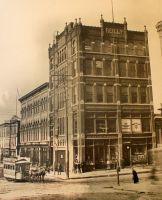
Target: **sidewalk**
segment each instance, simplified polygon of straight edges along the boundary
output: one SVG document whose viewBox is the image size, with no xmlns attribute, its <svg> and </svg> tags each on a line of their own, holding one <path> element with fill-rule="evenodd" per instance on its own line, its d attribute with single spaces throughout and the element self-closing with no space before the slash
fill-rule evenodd
<svg viewBox="0 0 162 200">
<path fill-rule="evenodd" d="M 117 174 L 116 170 L 95 170 L 97 171 L 93 171 L 82 173 L 74 173 L 70 172 L 69 175 L 69 179 L 75 179 L 92 178 L 99 177 L 116 176 Z M 61 175 L 58 175 L 56 170 L 55 174 L 54 176 L 54 172 L 51 172 L 46 175 L 46 179 L 50 180 L 54 179 L 52 180 L 58 179 L 65 180 L 67 179 L 66 176 L 65 172 L 62 172 Z M 136 170 L 138 174 L 143 173 L 149 173 L 151 169 L 151 166 L 149 166 L 137 167 L 139 166 L 135 167 L 135 171 Z M 132 174 L 132 168 L 124 168 L 123 170 L 122 168 L 119 174 L 120 175 L 127 175 Z"/>
</svg>

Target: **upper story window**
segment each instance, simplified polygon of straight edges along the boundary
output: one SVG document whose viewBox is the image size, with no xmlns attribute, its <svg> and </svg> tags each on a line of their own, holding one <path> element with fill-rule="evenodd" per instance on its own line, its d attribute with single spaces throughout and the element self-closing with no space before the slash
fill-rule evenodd
<svg viewBox="0 0 162 200">
<path fill-rule="evenodd" d="M 93 69 L 92 66 L 92 60 L 87 59 L 85 60 L 84 61 L 84 74 L 87 75 L 92 75 L 93 71 L 91 70 Z"/>
<path fill-rule="evenodd" d="M 93 86 L 91 85 L 86 85 L 85 96 L 85 101 L 88 102 L 93 102 Z"/>
<path fill-rule="evenodd" d="M 126 77 L 127 76 L 126 63 L 124 62 L 119 62 L 119 75 L 122 77 Z"/>
<path fill-rule="evenodd" d="M 146 67 L 144 63 L 138 63 L 137 68 L 137 76 L 140 78 L 146 78 L 146 76 L 147 78 Z"/>
<path fill-rule="evenodd" d="M 134 62 L 129 62 L 128 69 L 128 76 L 131 77 L 136 77 L 136 67 Z"/>
<path fill-rule="evenodd" d="M 76 52 L 76 40 L 73 40 L 72 43 L 72 54 L 75 54 Z"/>
<path fill-rule="evenodd" d="M 96 73 L 96 75 L 102 75 L 103 67 L 102 61 L 98 61 L 98 59 L 95 63 Z"/>
<path fill-rule="evenodd" d="M 142 121 L 142 131 L 145 132 L 150 132 L 150 119 L 148 118 L 143 118 Z"/>
<path fill-rule="evenodd" d="M 61 49 L 60 49 L 57 55 L 58 61 L 58 63 L 60 63 L 64 61 L 67 57 L 66 53 L 67 55 L 66 51 L 66 47 L 65 47 Z"/>
<path fill-rule="evenodd" d="M 77 86 L 76 85 L 72 87 L 74 88 L 72 89 L 73 91 L 73 104 L 76 104 L 77 100 Z"/>
<path fill-rule="evenodd" d="M 127 49 L 129 55 L 134 55 L 135 54 L 134 45 L 133 43 L 129 43 Z"/>
<path fill-rule="evenodd" d="M 142 103 L 147 103 L 147 94 L 146 87 L 142 87 L 140 88 L 141 98 L 141 103 L 144 104 Z"/>
<path fill-rule="evenodd" d="M 121 102 L 124 103 L 128 103 L 128 87 L 126 86 L 122 86 L 121 89 Z"/>
<path fill-rule="evenodd" d="M 104 119 L 96 119 L 96 133 L 105 133 L 106 131 L 106 120 Z"/>
<path fill-rule="evenodd" d="M 96 98 L 97 102 L 103 102 L 103 86 L 99 85 L 97 85 L 96 88 Z"/>
<path fill-rule="evenodd" d="M 104 62 L 104 75 L 107 76 L 112 76 L 113 74 L 113 67 L 111 61 L 107 60 Z"/>
<path fill-rule="evenodd" d="M 106 89 L 107 93 L 107 101 L 108 103 L 112 103 L 113 101 L 113 86 L 107 86 L 107 91 Z"/>
<path fill-rule="evenodd" d="M 73 63 L 73 70 L 72 68 L 73 73 L 73 77 L 75 77 L 77 74 L 77 62 L 75 60 Z"/>
<path fill-rule="evenodd" d="M 64 135 L 64 117 L 60 118 L 58 118 L 58 134 L 60 135 Z"/>
<path fill-rule="evenodd" d="M 49 63 L 50 67 L 51 70 L 53 68 L 54 60 L 51 56 Z"/>
<path fill-rule="evenodd" d="M 77 134 L 77 113 L 73 113 L 73 134 Z"/>
<path fill-rule="evenodd" d="M 137 103 L 137 87 L 131 87 L 131 93 L 132 103 Z"/>
</svg>

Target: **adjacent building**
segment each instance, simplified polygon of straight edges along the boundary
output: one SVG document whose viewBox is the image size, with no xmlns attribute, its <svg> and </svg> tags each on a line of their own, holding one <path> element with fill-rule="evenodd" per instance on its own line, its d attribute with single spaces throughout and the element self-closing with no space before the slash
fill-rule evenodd
<svg viewBox="0 0 162 200">
<path fill-rule="evenodd" d="M 19 151 L 20 133 L 20 120 L 17 116 L 13 116 L 10 120 L 6 121 L 2 124 L 0 124 L 0 160 L 2 163 L 3 157 L 16 157 L 18 155 Z"/>
<path fill-rule="evenodd" d="M 33 165 L 50 165 L 52 161 L 52 154 L 51 138 L 49 132 L 49 118 L 48 107 L 49 83 L 44 83 L 20 98 L 19 100 L 21 104 L 21 118 L 20 139 L 20 156 L 26 157 L 30 157 L 30 159 Z"/>
<path fill-rule="evenodd" d="M 162 54 L 162 21 L 160 21 L 156 24 L 156 28 L 159 35 L 160 41 L 161 52 Z"/>
<path fill-rule="evenodd" d="M 162 147 L 162 105 L 161 103 L 161 108 L 157 109 L 160 110 L 160 114 L 155 114 L 154 121 L 155 119 L 155 127 L 156 137 L 156 141 L 157 147 L 156 145 L 157 148 Z"/>
<path fill-rule="evenodd" d="M 155 146 L 156 140 L 154 122 L 153 101 L 148 42 L 148 33 L 145 26 L 144 31 L 134 31 L 128 29 L 126 19 L 121 23 L 105 22 L 101 15 L 100 26 L 96 27 L 83 25 L 80 19 L 66 25 L 64 30 L 56 36 L 56 40 L 49 47 L 49 95 L 50 103 L 49 108 L 50 134 L 53 135 L 54 165 L 56 166 L 59 161 L 65 169 L 69 162 L 71 171 L 76 161 L 85 163 L 85 165 L 92 164 L 94 169 L 105 167 L 107 163 L 119 163 L 120 166 L 129 166 L 133 164 L 149 163 L 148 150 Z"/>
</svg>

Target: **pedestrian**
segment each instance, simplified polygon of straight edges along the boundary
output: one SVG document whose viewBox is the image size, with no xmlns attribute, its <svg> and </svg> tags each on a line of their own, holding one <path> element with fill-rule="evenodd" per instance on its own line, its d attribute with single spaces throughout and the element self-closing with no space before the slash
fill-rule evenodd
<svg viewBox="0 0 162 200">
<path fill-rule="evenodd" d="M 61 167 L 62 169 L 61 164 L 60 162 L 59 162 L 57 166 L 58 175 L 61 175 L 61 169 L 62 171 Z"/>
<path fill-rule="evenodd" d="M 137 172 L 133 169 L 132 168 L 133 179 L 134 183 L 138 183 L 139 181 L 138 175 Z"/>
</svg>

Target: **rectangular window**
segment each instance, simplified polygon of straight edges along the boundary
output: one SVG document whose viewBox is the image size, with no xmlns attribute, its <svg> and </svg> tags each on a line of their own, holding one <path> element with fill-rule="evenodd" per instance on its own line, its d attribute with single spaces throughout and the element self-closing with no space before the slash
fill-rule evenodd
<svg viewBox="0 0 162 200">
<path fill-rule="evenodd" d="M 144 63 L 138 63 L 137 68 L 137 76 L 140 78 L 146 78 L 146 74 L 145 65 Z"/>
<path fill-rule="evenodd" d="M 76 41 L 74 39 L 72 42 L 72 54 L 75 54 L 76 53 L 76 49 L 77 45 L 76 47 Z"/>
<path fill-rule="evenodd" d="M 96 133 L 105 133 L 106 131 L 105 121 L 106 122 L 104 119 L 96 119 Z"/>
<path fill-rule="evenodd" d="M 99 85 L 97 85 L 96 88 L 96 92 L 97 102 L 103 102 L 103 87 Z"/>
<path fill-rule="evenodd" d="M 73 89 L 73 104 L 76 104 L 77 100 L 77 86 L 74 86 Z"/>
<path fill-rule="evenodd" d="M 91 85 L 86 85 L 85 98 L 86 102 L 93 102 L 93 86 Z"/>
<path fill-rule="evenodd" d="M 105 61 L 104 64 L 104 76 L 112 76 L 113 75 L 112 70 L 112 68 L 111 61 Z"/>
<path fill-rule="evenodd" d="M 92 75 L 93 74 L 92 71 L 92 60 L 88 60 L 88 59 L 84 61 L 84 74 L 87 75 Z"/>
<path fill-rule="evenodd" d="M 128 87 L 124 86 L 126 87 L 121 87 L 121 102 L 124 103 L 128 103 Z"/>
<path fill-rule="evenodd" d="M 102 61 L 96 61 L 95 65 L 96 64 L 95 68 L 96 66 L 96 75 L 102 75 L 102 71 L 103 67 Z"/>
<path fill-rule="evenodd" d="M 131 87 L 131 93 L 132 103 L 137 103 L 137 87 Z"/>
<path fill-rule="evenodd" d="M 107 131 L 108 133 L 112 132 L 116 132 L 116 119 L 108 119 L 107 122 Z"/>
<path fill-rule="evenodd" d="M 150 132 L 150 119 L 144 118 L 146 119 L 142 119 L 142 131 L 145 132 Z"/>
<path fill-rule="evenodd" d="M 107 102 L 109 103 L 113 103 L 113 86 L 107 86 Z"/>
<path fill-rule="evenodd" d="M 77 134 L 77 113 L 73 113 L 73 134 Z"/>
<path fill-rule="evenodd" d="M 130 62 L 128 68 L 128 76 L 131 77 L 135 77 L 136 76 L 136 72 L 135 63 Z"/>
<path fill-rule="evenodd" d="M 60 135 L 64 135 L 64 118 L 58 118 L 58 126 L 59 124 L 58 129 L 58 134 Z"/>
<path fill-rule="evenodd" d="M 94 133 L 94 119 L 90 118 L 86 118 L 85 123 L 85 129 L 86 133 Z"/>
<path fill-rule="evenodd" d="M 141 101 L 142 105 L 143 103 L 147 103 L 147 98 L 146 91 L 146 87 L 141 87 L 140 92 L 141 90 Z"/>
<path fill-rule="evenodd" d="M 72 68 L 73 72 L 73 76 L 74 78 L 77 74 L 77 62 L 75 60 L 73 63 L 73 70 Z"/>
<path fill-rule="evenodd" d="M 127 74 L 126 69 L 126 63 L 122 62 L 120 62 L 119 65 L 119 75 L 122 77 L 126 77 Z"/>
</svg>

